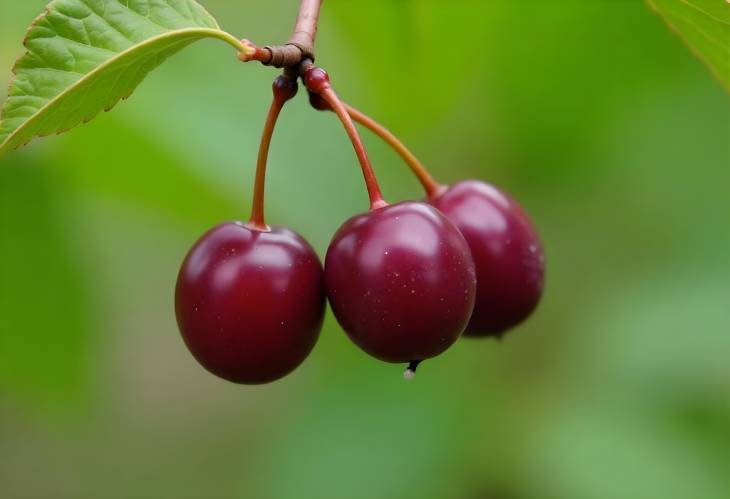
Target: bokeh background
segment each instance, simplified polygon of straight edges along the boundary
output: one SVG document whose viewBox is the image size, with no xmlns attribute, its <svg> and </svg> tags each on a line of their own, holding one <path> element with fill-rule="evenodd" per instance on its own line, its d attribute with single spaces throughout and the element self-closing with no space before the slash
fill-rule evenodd
<svg viewBox="0 0 730 499">
<path fill-rule="evenodd" d="M 276 70 L 237 63 L 228 46 L 211 40 L 193 46 L 151 75 L 129 102 L 64 136 L 45 139 L 0 160 L 0 498 L 508 499 L 722 498 L 730 489 L 730 104 L 727 93 L 642 1 L 528 1 L 344 0 L 325 2 L 319 41 L 319 62 L 329 70 L 339 94 L 395 130 L 445 183 L 473 177 L 492 181 L 520 199 L 541 231 L 549 262 L 546 296 L 537 314 L 502 342 L 463 340 L 443 356 L 424 365 L 413 383 L 402 381 L 402 366 L 379 363 L 354 348 L 329 315 L 318 347 L 302 367 L 286 379 L 265 387 L 239 387 L 216 379 L 197 366 L 179 338 L 173 314 L 173 290 L 179 263 L 198 236 L 218 222 L 248 217 L 255 156 Z M 323 255 L 332 234 L 347 217 L 368 207 L 355 157 L 334 116 L 311 111 L 302 95 L 286 109 L 273 143 L 268 190 L 269 221 L 298 229 Z M 296 0 L 204 1 L 230 32 L 264 43 L 285 40 L 296 16 Z M 0 85 L 5 88 L 26 27 L 41 10 L 46 0 L 0 1 Z M 388 200 L 421 197 L 418 185 L 395 155 L 368 133 L 364 134 Z"/>
</svg>

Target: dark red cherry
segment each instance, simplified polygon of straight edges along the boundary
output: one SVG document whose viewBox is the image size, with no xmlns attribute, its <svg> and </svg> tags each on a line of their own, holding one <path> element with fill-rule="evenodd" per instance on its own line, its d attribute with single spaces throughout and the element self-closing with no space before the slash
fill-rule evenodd
<svg viewBox="0 0 730 499">
<path fill-rule="evenodd" d="M 537 306 L 543 292 L 544 270 L 544 257 L 542 245 L 536 231 L 527 215 L 515 200 L 495 187 L 482 182 L 471 180 L 458 183 L 439 194 L 431 203 L 455 223 L 468 242 L 476 265 L 477 277 L 477 292 L 475 309 L 465 334 L 475 336 L 500 336 L 527 318 Z"/>
<path fill-rule="evenodd" d="M 176 312 L 178 324 L 184 340 L 194 357 L 210 372 L 229 381 L 246 384 L 263 384 L 282 378 L 302 363 L 312 350 L 318 338 L 323 320 L 325 301 L 323 273 L 321 263 L 311 246 L 298 234 L 286 228 L 274 227 L 268 232 L 252 229 L 240 223 L 226 223 L 212 229 L 199 240 L 188 254 L 179 273 L 176 292 Z"/>
<path fill-rule="evenodd" d="M 430 358 L 441 354 L 459 338 L 467 324 L 473 309 L 476 289 L 475 268 L 467 243 L 455 226 L 439 212 L 425 203 L 405 202 L 353 217 L 340 228 L 329 247 L 325 263 L 325 279 L 328 296 L 335 315 L 343 329 L 360 348 L 380 360 L 399 363 Z"/>
</svg>

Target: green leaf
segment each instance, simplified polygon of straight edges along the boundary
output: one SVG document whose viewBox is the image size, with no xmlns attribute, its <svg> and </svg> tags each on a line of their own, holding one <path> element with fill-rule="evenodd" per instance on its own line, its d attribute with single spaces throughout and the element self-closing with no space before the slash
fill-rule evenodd
<svg viewBox="0 0 730 499">
<path fill-rule="evenodd" d="M 730 90 L 730 3 L 724 0 L 647 0 L 649 4 L 686 43 L 695 54 L 699 58 L 706 64 L 714 75 Z"/>
<path fill-rule="evenodd" d="M 119 100 L 128 98 L 149 72 L 183 48 L 200 39 L 215 38 L 227 42 L 243 53 L 248 49 L 236 38 L 220 29 L 215 19 L 202 7 L 192 0 L 53 0 L 31 27 L 23 44 L 29 50 L 16 64 L 7 100 L 0 115 L 0 154 L 29 143 L 33 138 L 66 131 L 83 122 L 88 122 L 103 110 L 109 111 Z"/>
</svg>

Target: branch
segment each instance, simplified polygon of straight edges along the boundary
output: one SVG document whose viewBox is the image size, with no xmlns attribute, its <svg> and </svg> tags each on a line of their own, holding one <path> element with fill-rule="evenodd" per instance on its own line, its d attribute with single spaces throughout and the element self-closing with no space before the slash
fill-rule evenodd
<svg viewBox="0 0 730 499">
<path fill-rule="evenodd" d="M 248 40 L 241 41 L 250 51 L 239 55 L 240 59 L 245 62 L 256 60 L 265 65 L 282 68 L 299 66 L 304 60 L 314 60 L 314 46 L 321 8 L 323 0 L 302 0 L 294 31 L 288 41 L 282 45 L 273 45 L 260 48 Z"/>
<path fill-rule="evenodd" d="M 309 58 L 314 59 L 314 45 L 316 37 L 320 13 L 323 0 L 302 0 L 299 13 L 293 33 L 287 43 L 297 46 L 302 52 L 302 58 Z"/>
</svg>

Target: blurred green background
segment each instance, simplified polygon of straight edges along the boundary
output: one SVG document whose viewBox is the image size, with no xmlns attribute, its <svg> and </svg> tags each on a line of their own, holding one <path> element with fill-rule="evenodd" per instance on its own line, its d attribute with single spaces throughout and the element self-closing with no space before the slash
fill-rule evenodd
<svg viewBox="0 0 730 499">
<path fill-rule="evenodd" d="M 542 232 L 549 263 L 546 296 L 536 316 L 502 342 L 462 340 L 445 355 L 426 364 L 412 383 L 402 381 L 402 366 L 379 363 L 354 348 L 330 316 L 314 354 L 292 376 L 266 387 L 239 387 L 214 378 L 196 364 L 178 336 L 173 313 L 173 287 L 180 262 L 197 237 L 217 222 L 247 217 L 259 133 L 268 108 L 274 69 L 238 64 L 229 47 L 210 40 L 190 48 L 151 75 L 129 102 L 71 133 L 43 140 L 0 160 L 0 497 L 16 498 L 495 499 L 705 499 L 727 497 L 730 483 L 730 107 L 727 93 L 642 1 L 529 1 L 346 0 L 325 2 L 318 51 L 340 94 L 396 131 L 445 183 L 472 176 L 496 183 L 521 200 Z M 273 143 L 268 190 L 269 222 L 295 227 L 324 255 L 330 236 L 346 218 L 367 208 L 367 199 L 350 145 L 333 116 L 311 111 L 302 95 L 286 109 Z M 204 1 L 226 30 L 263 44 L 287 38 L 296 12 L 296 0 Z M 46 0 L 0 1 L 0 85 L 5 88 L 25 30 Z M 388 200 L 420 197 L 417 183 L 388 148 L 364 134 Z"/>
</svg>

